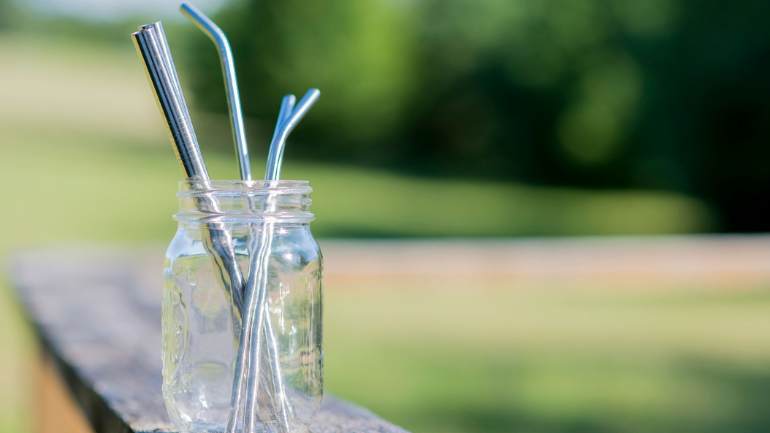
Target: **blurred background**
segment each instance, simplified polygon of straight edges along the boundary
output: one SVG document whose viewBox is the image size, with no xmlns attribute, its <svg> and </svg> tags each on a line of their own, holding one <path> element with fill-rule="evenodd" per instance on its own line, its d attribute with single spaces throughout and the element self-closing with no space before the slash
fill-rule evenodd
<svg viewBox="0 0 770 433">
<path fill-rule="evenodd" d="M 683 273 L 656 273 L 654 254 L 629 255 L 637 261 L 628 273 L 599 272 L 597 278 L 548 278 L 548 266 L 540 273 L 512 274 L 501 268 L 499 278 L 468 278 L 445 284 L 414 272 L 410 278 L 382 278 L 359 284 L 341 277 L 326 284 L 328 390 L 363 405 L 414 432 L 767 432 L 770 428 L 770 274 L 755 254 L 769 241 L 756 234 L 770 230 L 770 145 L 770 3 L 763 0 L 716 1 L 676 0 L 209 0 L 195 2 L 229 34 L 235 54 L 255 173 L 260 173 L 281 96 L 318 86 L 324 95 L 290 140 L 283 177 L 309 179 L 314 187 L 315 234 L 321 239 L 359 239 L 358 245 L 415 245 L 422 238 L 478 253 L 479 246 L 513 242 L 589 251 L 606 236 L 622 236 L 625 251 L 690 241 L 680 235 L 738 233 L 756 249 L 736 257 L 747 266 L 707 278 L 672 278 L 720 264 L 719 243 L 667 250 L 672 261 L 712 254 Z M 0 254 L 4 260 L 16 249 L 58 244 L 163 245 L 173 236 L 176 182 L 182 177 L 128 34 L 141 24 L 163 19 L 211 174 L 219 178 L 237 177 L 220 70 L 214 46 L 177 12 L 177 1 L 0 0 L 0 180 L 2 187 Z M 34 431 L 34 400 L 29 362 L 35 351 L 31 331 L 23 323 L 10 284 L 4 284 L 0 308 L 0 432 Z M 441 273 L 440 254 L 417 257 Z M 465 311 L 472 318 L 458 325 L 456 318 Z"/>
</svg>

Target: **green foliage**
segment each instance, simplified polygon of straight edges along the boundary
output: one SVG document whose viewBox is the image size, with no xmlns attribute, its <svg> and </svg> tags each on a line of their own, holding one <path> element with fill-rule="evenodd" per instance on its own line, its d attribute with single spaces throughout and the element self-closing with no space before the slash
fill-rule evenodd
<svg viewBox="0 0 770 433">
<path fill-rule="evenodd" d="M 45 226 L 47 230 L 25 233 L 26 242 L 43 242 L 55 233 L 74 239 L 121 235 L 120 239 L 148 240 L 169 238 L 173 225 L 170 216 L 175 210 L 174 192 L 181 173 L 166 137 L 143 73 L 129 40 L 118 50 L 109 45 L 81 45 L 72 40 L 44 41 L 26 36 L 0 39 L 0 50 L 18 62 L 0 71 L 0 81 L 18 83 L 4 95 L 15 104 L 0 108 L 0 130 L 5 144 L 0 147 L 0 179 L 10 185 L 36 172 L 35 178 L 6 198 L 17 205 L 6 210 L 5 217 Z M 635 233 L 685 233 L 710 229 L 712 212 L 701 203 L 680 194 L 637 190 L 614 190 L 596 191 L 574 188 L 539 187 L 521 183 L 466 179 L 451 181 L 397 174 L 393 172 L 336 163 L 299 161 L 293 148 L 307 142 L 292 140 L 282 177 L 311 180 L 314 190 L 315 233 L 322 236 L 408 237 L 559 235 Z M 212 143 L 201 140 L 211 177 L 222 179 L 235 177 L 236 166 L 230 143 L 225 152 L 213 152 Z M 57 210 L 57 218 L 50 222 L 50 216 L 31 197 L 46 197 L 46 205 Z M 254 150 L 251 162 L 258 177 L 265 154 Z M 101 203 L 112 196 L 111 206 L 101 207 Z M 196 122 L 205 131 L 205 122 Z"/>
<path fill-rule="evenodd" d="M 370 152 L 386 153 L 388 149 L 376 149 L 373 144 L 401 125 L 413 87 L 413 27 L 407 14 L 388 0 L 375 0 L 364 2 L 341 0 L 314 2 L 288 0 L 249 2 L 238 5 L 221 16 L 222 25 L 232 37 L 239 72 L 244 104 L 247 113 L 264 118 L 274 118 L 281 97 L 288 92 L 296 93 L 299 98 L 308 87 L 322 88 L 324 97 L 303 124 L 300 133 L 314 137 L 311 143 L 295 145 L 307 153 L 340 154 L 364 157 Z M 196 56 L 198 77 L 199 101 L 209 109 L 224 110 L 225 105 L 216 55 L 209 41 L 199 35 L 194 51 L 208 54 Z"/>
<path fill-rule="evenodd" d="M 0 30 L 7 30 L 11 25 L 13 19 L 15 15 L 15 11 L 11 0 L 0 0 Z"/>
<path fill-rule="evenodd" d="M 765 0 L 745 0 L 728 4 L 690 0 L 591 0 L 575 1 L 547 0 L 336 0 L 325 2 L 256 0 L 237 3 L 218 17 L 234 42 L 247 113 L 258 118 L 273 118 L 282 94 L 317 85 L 326 95 L 298 133 L 307 138 L 295 151 L 306 156 L 394 167 L 430 175 L 455 176 L 469 175 L 541 183 L 623 188 L 648 187 L 684 192 L 706 199 L 719 210 L 723 230 L 770 228 L 757 214 L 754 202 L 769 202 L 764 186 L 770 181 L 770 173 L 756 156 L 769 156 L 770 118 L 766 76 L 770 68 L 764 60 L 770 50 L 770 32 L 766 23 L 767 9 Z M 201 35 L 195 47 L 196 86 L 202 96 L 197 101 L 209 110 L 225 111 L 223 92 L 213 49 Z M 742 174 L 752 181 L 737 180 Z"/>
</svg>

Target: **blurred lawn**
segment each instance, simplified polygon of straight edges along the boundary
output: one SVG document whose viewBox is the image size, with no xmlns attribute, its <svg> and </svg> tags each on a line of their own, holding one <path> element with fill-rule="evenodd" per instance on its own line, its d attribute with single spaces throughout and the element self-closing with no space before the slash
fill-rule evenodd
<svg viewBox="0 0 770 433">
<path fill-rule="evenodd" d="M 141 67 L 127 38 L 125 47 L 85 46 L 65 41 L 37 40 L 32 36 L 0 35 L 0 53 L 15 60 L 0 69 L 0 140 L 0 180 L 14 186 L 5 201 L 11 205 L 9 218 L 20 218 L 43 229 L 29 234 L 24 243 L 62 238 L 150 240 L 167 239 L 173 229 L 168 220 L 175 208 L 173 197 L 181 172 L 174 160 Z M 372 169 L 304 163 L 294 159 L 289 145 L 283 177 L 310 179 L 315 188 L 314 209 L 319 219 L 313 230 L 320 236 L 477 236 L 676 233 L 706 230 L 710 225 L 710 212 L 699 202 L 678 194 L 637 191 L 593 191 L 529 186 L 521 184 L 405 177 Z M 210 146 L 210 142 L 231 141 L 224 120 L 193 113 L 199 124 L 202 146 L 213 177 L 230 178 L 236 176 L 236 163 L 227 146 Z M 265 139 L 254 139 L 253 156 L 265 155 Z M 251 122 L 255 137 L 265 137 L 267 132 L 260 122 Z M 43 209 L 56 209 L 55 221 Z M 319 103 L 334 104 L 333 94 Z M 263 162 L 254 160 L 256 174 Z M 272 126 L 272 119 L 260 119 Z"/>
<path fill-rule="evenodd" d="M 330 389 L 365 405 L 417 432 L 445 433 L 536 432 L 548 433 L 565 432 L 758 432 L 770 429 L 770 393 L 766 392 L 770 383 L 770 290 L 737 287 L 735 291 L 704 291 L 673 287 L 665 291 L 617 291 L 610 287 L 574 288 L 547 290 L 502 284 L 494 287 L 402 287 L 395 289 L 386 284 L 366 290 L 332 288 L 327 298 L 328 372 Z"/>
<path fill-rule="evenodd" d="M 682 432 L 767 431 L 770 376 L 770 293 L 767 288 L 737 287 L 728 292 L 696 290 L 614 292 L 610 286 L 571 291 L 541 291 L 504 282 L 492 287 L 424 287 L 418 282 L 393 286 L 382 280 L 379 287 L 326 287 L 328 390 L 365 405 L 415 432 Z M 125 48 L 83 47 L 73 43 L 32 40 L 21 44 L 18 36 L 0 34 L 0 54 L 15 59 L 0 70 L 0 181 L 4 186 L 0 256 L 15 248 L 60 242 L 163 243 L 173 235 L 174 192 L 180 173 L 162 131 L 140 68 L 127 39 Z M 316 233 L 323 235 L 408 236 L 647 233 L 696 231 L 709 227 L 709 213 L 701 204 L 680 195 L 643 192 L 595 192 L 482 182 L 407 178 L 386 172 L 294 161 L 288 149 L 285 178 L 309 178 L 315 187 Z M 27 405 L 29 339 L 6 295 L 0 302 L 0 342 L 7 355 L 0 358 L 0 385 L 5 391 L 0 404 L 0 432 L 25 431 L 30 410 Z M 213 152 L 204 145 L 211 171 L 217 177 L 232 177 L 236 171 L 233 157 Z"/>
<path fill-rule="evenodd" d="M 668 433 L 695 432 L 765 432 L 770 426 L 770 415 L 766 409 L 770 402 L 770 291 L 765 288 L 738 287 L 733 290 L 700 290 L 677 286 L 666 290 L 615 290 L 611 287 L 567 287 L 554 290 L 527 286 L 513 287 L 510 283 L 481 287 L 403 283 L 397 287 L 384 282 L 364 288 L 338 285 L 326 286 L 326 324 L 327 390 L 366 406 L 412 431 L 429 433 L 562 432 L 645 432 Z M 17 405 L 3 405 L 3 432 L 25 431 Z M 2 328 L 0 343 L 16 352 L 16 325 Z M 3 372 L 13 373 L 15 357 L 3 357 Z"/>
</svg>

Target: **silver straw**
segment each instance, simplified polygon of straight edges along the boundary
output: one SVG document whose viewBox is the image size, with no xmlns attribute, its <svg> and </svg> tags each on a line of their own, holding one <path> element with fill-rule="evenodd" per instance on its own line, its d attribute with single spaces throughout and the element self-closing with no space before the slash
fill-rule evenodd
<svg viewBox="0 0 770 433">
<path fill-rule="evenodd" d="M 181 89 L 161 22 L 141 26 L 132 36 L 138 54 L 143 63 L 157 103 L 163 116 L 177 156 L 192 187 L 199 187 L 206 191 L 211 190 L 207 171 Z M 236 289 L 243 286 L 243 277 L 237 264 L 231 236 L 221 222 L 212 222 L 207 224 L 206 248 L 211 251 L 223 282 L 233 297 L 239 299 L 240 290 Z M 222 214 L 213 195 L 207 193 L 196 197 L 197 205 L 203 210 L 216 214 Z"/>
<path fill-rule="evenodd" d="M 268 157 L 266 163 L 265 179 L 277 179 L 271 167 L 275 167 L 278 156 L 278 146 L 274 146 L 273 143 L 277 143 L 280 132 L 284 123 L 287 122 L 293 111 L 296 103 L 296 97 L 292 94 L 288 94 L 283 97 L 281 103 L 276 123 L 270 143 Z"/>
<path fill-rule="evenodd" d="M 273 404 L 278 407 L 279 414 L 281 425 L 285 431 L 289 431 L 289 420 L 293 411 L 285 388 L 281 371 L 279 350 L 277 341 L 272 325 L 272 321 L 270 315 L 265 310 L 264 315 L 260 314 L 260 317 L 264 317 L 264 333 L 267 338 L 267 347 L 268 365 L 271 370 L 273 389 Z M 282 123 L 286 121 L 291 114 L 297 97 L 290 94 L 283 97 L 282 99 L 274 132 L 274 138 L 278 132 Z M 253 344 L 249 353 L 250 359 L 257 359 L 259 356 L 259 345 Z M 268 151 L 273 152 L 273 146 Z M 262 309 L 267 310 L 264 304 Z M 254 386 L 258 386 L 258 382 Z M 277 395 L 277 403 L 275 400 Z"/>
<path fill-rule="evenodd" d="M 320 96 L 320 91 L 315 88 L 310 88 L 300 101 L 291 109 L 289 114 L 281 124 L 276 126 L 276 130 L 271 141 L 266 169 L 265 180 L 279 180 L 285 144 L 288 137 L 308 111 L 313 106 Z M 289 95 L 283 98 L 281 110 L 282 112 L 287 98 L 293 99 L 293 95 Z"/>
<path fill-rule="evenodd" d="M 266 298 L 268 281 L 267 276 L 268 257 L 272 244 L 274 225 L 273 221 L 267 220 L 263 226 L 259 253 L 253 257 L 251 265 L 252 270 L 247 283 L 245 295 L 250 301 L 247 313 L 258 315 L 255 319 L 250 320 L 251 324 L 257 328 L 250 332 L 258 337 L 250 348 L 249 361 L 251 372 L 247 384 L 246 418 L 245 427 L 249 433 L 255 432 L 254 415 L 257 411 L 260 351 L 261 343 L 260 338 L 263 328 L 270 329 L 269 315 L 266 308 Z M 319 89 L 310 89 L 295 107 L 291 107 L 294 98 L 292 94 L 283 98 L 276 128 L 270 147 L 268 162 L 266 169 L 266 181 L 273 182 L 279 180 L 283 152 L 287 138 L 320 96 Z M 292 410 L 282 383 L 277 383 L 281 425 L 285 432 L 289 432 L 289 420 Z M 275 196 L 268 195 L 266 207 L 267 211 L 275 211 Z M 269 349 L 273 342 L 268 342 Z M 256 273 L 256 278 L 250 278 Z"/>
<path fill-rule="evenodd" d="M 251 396 L 253 400 L 247 400 L 246 405 L 249 409 L 244 424 L 245 431 L 249 432 L 255 429 L 255 419 L 253 415 L 257 407 L 251 408 L 257 401 L 257 392 L 259 384 L 259 349 L 262 343 L 258 337 L 256 342 L 252 341 L 249 350 L 245 350 L 247 346 L 241 345 L 243 351 L 239 353 L 240 365 L 248 365 L 252 370 L 247 383 L 247 396 Z M 285 431 L 289 430 L 290 406 L 281 375 L 279 353 L 276 339 L 268 339 L 267 347 L 271 370 L 273 376 L 274 396 L 278 396 L 278 402 L 274 402 L 279 408 L 280 425 Z M 264 225 L 259 242 L 259 250 L 252 259 L 250 266 L 250 275 L 258 276 L 257 272 L 262 272 L 266 263 L 262 257 L 269 251 L 272 241 L 272 225 Z M 266 291 L 258 292 L 255 298 L 253 287 L 260 283 L 250 280 L 247 284 L 246 293 L 252 294 L 249 305 L 256 305 L 260 310 L 258 316 L 265 317 L 264 326 L 264 332 L 268 338 L 274 334 L 269 314 L 264 313 L 264 307 Z M 286 95 L 282 99 L 272 141 L 276 139 L 283 125 L 292 113 L 296 99 L 295 95 Z M 249 321 L 254 321 L 254 312 L 253 308 L 247 308 L 247 312 L 250 316 Z M 241 389 L 242 383 L 239 382 L 238 400 L 243 398 Z M 254 331 L 251 327 L 243 331 L 254 336 Z M 277 148 L 270 146 L 270 155 L 274 155 Z M 269 196 L 266 209 L 272 204 L 272 200 Z M 240 374 L 241 378 L 246 378 L 246 374 Z M 257 328 L 262 327 L 261 323 L 257 323 Z M 239 401 L 236 406 L 240 406 L 243 402 Z M 241 370 L 236 369 L 236 375 Z M 263 335 L 257 331 L 258 336 Z M 257 251 L 255 246 L 252 251 Z M 254 235 L 256 241 L 256 231 Z"/>
<path fill-rule="evenodd" d="M 188 178 L 208 179 L 208 175 L 202 157 L 191 121 L 181 91 L 178 87 L 178 80 L 166 48 L 165 34 L 160 21 L 153 24 L 141 26 L 139 31 L 131 34 L 139 55 L 143 62 L 158 105 L 165 119 L 178 158 Z"/>
<path fill-rule="evenodd" d="M 249 306 L 253 302 L 247 301 L 247 306 L 241 303 L 237 306 L 241 310 L 242 326 L 239 354 L 236 359 L 235 374 L 233 386 L 231 415 L 228 424 L 228 430 L 234 431 L 237 425 L 242 403 L 243 379 L 247 377 L 259 379 L 259 361 L 247 361 L 244 356 L 251 352 L 244 350 L 250 346 L 260 346 L 263 331 L 267 340 L 267 353 L 269 365 L 274 376 L 272 380 L 278 396 L 283 428 L 288 431 L 288 417 L 285 410 L 288 403 L 280 370 L 278 346 L 269 316 L 265 316 L 265 325 L 254 342 L 251 322 L 254 318 Z M 241 180 L 251 180 L 250 167 L 242 113 L 233 57 L 228 40 L 224 32 L 208 17 L 201 11 L 188 3 L 182 3 L 180 7 L 181 12 L 193 21 L 214 43 L 219 54 L 225 83 L 235 147 L 239 162 Z M 289 105 L 282 105 L 279 123 L 287 116 L 293 106 L 294 100 L 292 96 Z M 257 270 L 252 265 L 248 278 L 266 278 L 261 269 Z M 243 298 L 246 287 L 232 288 L 240 293 Z M 249 421 L 253 420 L 253 413 L 248 413 L 247 417 Z M 254 229 L 251 233 L 255 239 L 258 233 Z M 256 255 L 267 254 L 261 249 Z M 260 247 L 266 244 L 262 241 Z M 248 428 L 254 430 L 251 424 Z"/>
<path fill-rule="evenodd" d="M 191 4 L 183 2 L 180 7 L 181 12 L 185 15 L 214 42 L 219 55 L 225 84 L 232 132 L 238 158 L 241 180 L 252 180 L 247 142 L 234 63 L 230 44 L 224 32 L 208 17 L 202 12 Z"/>
</svg>

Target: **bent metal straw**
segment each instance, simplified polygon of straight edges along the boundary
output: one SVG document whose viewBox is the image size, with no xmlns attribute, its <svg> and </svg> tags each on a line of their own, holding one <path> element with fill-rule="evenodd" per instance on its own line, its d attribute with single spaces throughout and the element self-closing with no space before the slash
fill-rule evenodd
<svg viewBox="0 0 770 433">
<path fill-rule="evenodd" d="M 248 432 L 255 432 L 256 424 L 254 416 L 257 412 L 260 352 L 262 331 L 267 330 L 266 334 L 271 334 L 269 317 L 266 307 L 266 299 L 268 280 L 267 266 L 274 228 L 274 222 L 266 218 L 263 226 L 259 252 L 252 257 L 251 272 L 247 284 L 245 294 L 249 303 L 246 312 L 253 317 L 250 324 L 252 328 L 250 334 L 257 337 L 248 348 L 248 362 L 252 372 L 247 376 L 245 424 Z M 321 95 L 319 89 L 310 89 L 294 108 L 290 108 L 294 98 L 292 94 L 283 98 L 279 118 L 270 148 L 266 172 L 266 182 L 278 181 L 285 143 L 289 135 Z M 281 383 L 278 391 L 279 420 L 287 432 L 292 409 Z M 275 212 L 276 197 L 269 193 L 266 205 L 266 213 Z M 239 359 L 245 356 L 246 346 L 240 346 Z M 276 342 L 268 340 L 268 351 Z M 277 352 L 277 347 L 273 347 L 273 352 Z"/>
<path fill-rule="evenodd" d="M 242 309 L 242 338 L 236 365 L 231 413 L 228 430 L 235 432 L 243 402 L 242 380 L 247 379 L 244 428 L 248 431 L 256 429 L 254 416 L 257 412 L 257 395 L 260 378 L 260 357 L 261 339 L 263 335 L 267 340 L 266 350 L 275 388 L 274 395 L 277 399 L 279 422 L 284 431 L 288 431 L 291 406 L 288 400 L 280 371 L 277 343 L 269 315 L 265 312 L 267 276 L 267 262 L 272 240 L 272 224 L 266 224 L 263 228 L 259 251 L 254 255 L 244 293 L 248 303 Z M 247 179 L 243 166 L 248 160 L 241 150 L 247 149 L 232 53 L 226 35 L 213 21 L 195 7 L 187 3 L 182 3 L 180 10 L 188 17 L 214 42 L 219 54 L 225 81 L 234 138 L 242 169 L 242 178 Z M 294 95 L 288 95 L 283 99 L 270 149 L 265 180 L 278 180 L 286 138 L 321 94 L 313 88 L 294 110 Z M 256 286 L 256 306 L 252 297 Z M 268 204 L 272 205 L 272 197 L 268 197 Z"/>
<path fill-rule="evenodd" d="M 219 55 L 225 84 L 232 132 L 240 169 L 241 180 L 251 180 L 251 173 L 248 149 L 237 81 L 233 57 L 229 42 L 225 34 L 212 20 L 191 4 L 183 2 L 180 6 L 181 12 L 193 21 L 199 29 L 209 37 L 215 45 Z"/>
<path fill-rule="evenodd" d="M 192 20 L 214 43 L 219 54 L 225 83 L 232 131 L 242 180 L 251 180 L 248 150 L 233 58 L 229 42 L 225 34 L 210 18 L 189 3 L 182 3 L 180 7 L 181 12 Z M 237 306 L 240 311 L 242 329 L 241 334 L 239 354 L 236 360 L 232 394 L 232 404 L 229 425 L 233 432 L 238 424 L 243 403 L 243 380 L 247 377 L 254 377 L 259 381 L 259 361 L 251 361 L 247 364 L 240 353 L 251 353 L 245 349 L 250 346 L 258 346 L 261 342 L 261 338 L 254 340 L 252 322 L 255 314 L 240 301 Z M 266 352 L 274 386 L 273 395 L 278 400 L 277 404 L 281 426 L 285 431 L 289 432 L 289 403 L 286 394 L 280 367 L 277 341 L 269 317 L 265 317 L 264 327 L 260 330 L 259 338 L 264 332 L 267 342 Z M 232 289 L 240 293 L 238 300 L 242 301 L 247 292 L 247 287 L 233 287 Z M 250 279 L 258 276 L 255 267 L 251 266 L 249 272 Z M 251 232 L 256 241 L 258 235 L 256 227 Z M 250 422 L 253 414 L 250 410 L 245 418 Z M 251 251 L 256 253 L 256 245 Z M 259 267 L 259 272 L 264 268 Z"/>
</svg>

